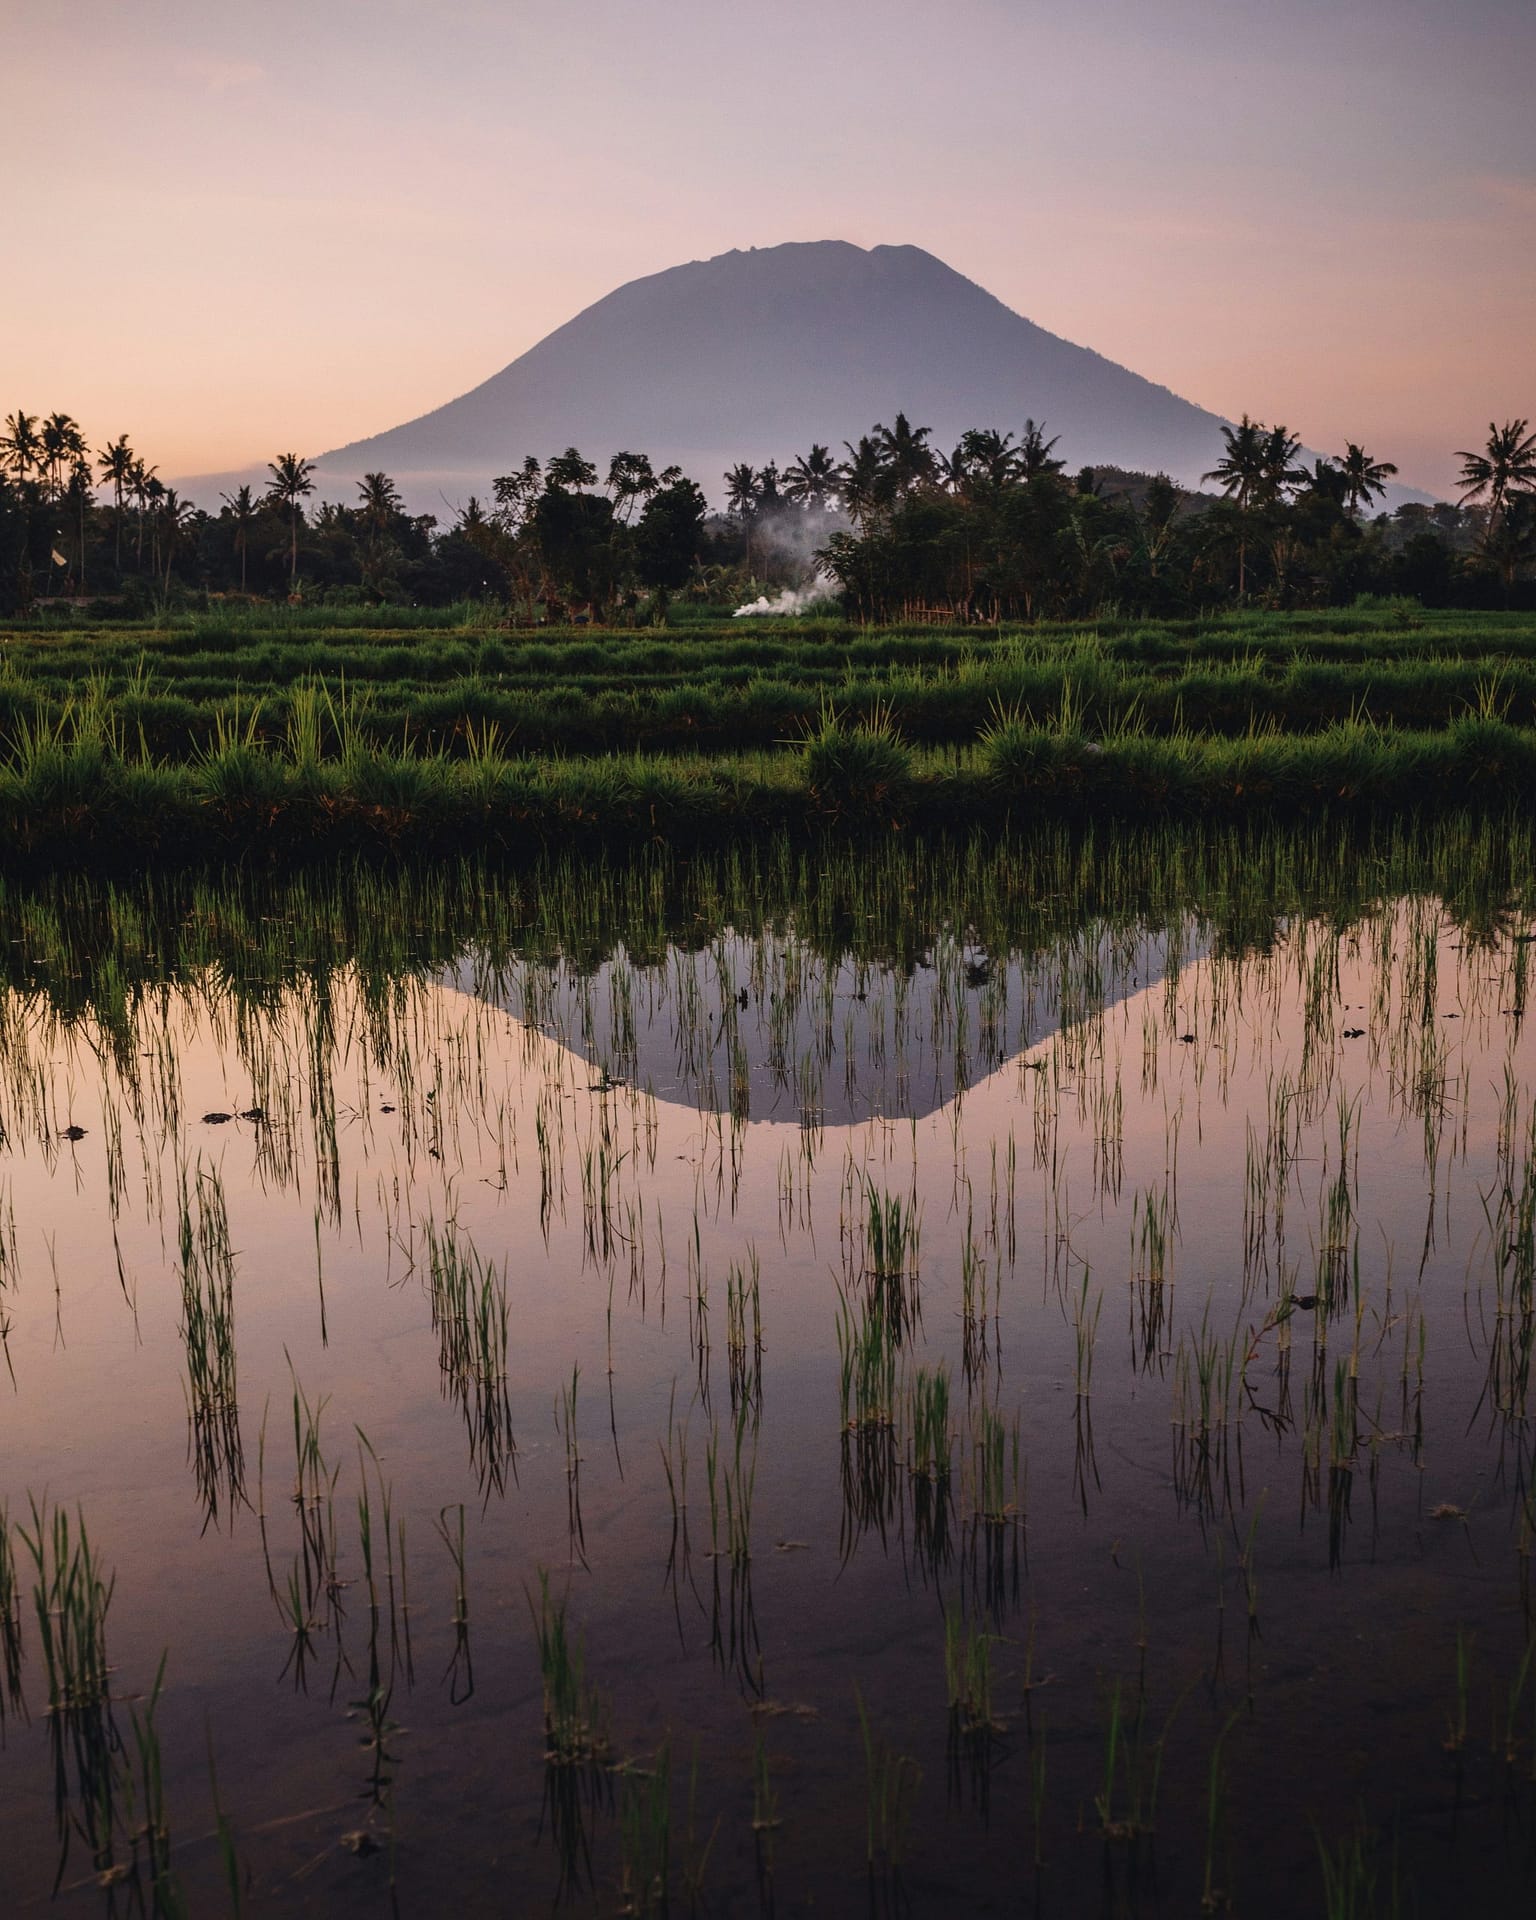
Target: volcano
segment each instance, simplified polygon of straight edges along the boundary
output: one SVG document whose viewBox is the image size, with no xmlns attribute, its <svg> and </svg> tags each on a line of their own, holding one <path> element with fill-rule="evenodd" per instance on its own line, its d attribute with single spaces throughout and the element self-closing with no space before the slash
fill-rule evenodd
<svg viewBox="0 0 1536 1920">
<path fill-rule="evenodd" d="M 1041 329 L 931 254 L 915 246 L 821 241 L 731 252 L 633 280 L 591 305 L 475 389 L 416 419 L 317 458 L 319 495 L 351 501 L 363 472 L 381 469 L 393 476 L 413 511 L 437 511 L 490 495 L 493 476 L 574 445 L 601 467 L 620 448 L 649 453 L 657 469 L 676 462 L 718 503 L 724 469 L 740 461 L 785 463 L 820 441 L 834 450 L 902 411 L 946 450 L 971 426 L 1018 431 L 1027 416 L 1045 423 L 1070 467 L 1105 464 L 1169 474 L 1192 485 L 1220 456 L 1222 419 L 1102 356 Z"/>
</svg>

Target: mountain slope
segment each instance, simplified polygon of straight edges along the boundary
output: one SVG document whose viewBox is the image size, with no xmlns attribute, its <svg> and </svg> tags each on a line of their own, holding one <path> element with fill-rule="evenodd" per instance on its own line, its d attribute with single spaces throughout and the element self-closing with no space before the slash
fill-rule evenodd
<svg viewBox="0 0 1536 1920">
<path fill-rule="evenodd" d="M 490 491 L 490 480 L 532 452 L 542 459 L 572 443 L 601 465 L 621 447 L 649 453 L 657 467 L 676 461 L 719 500 L 722 470 L 738 461 L 789 460 L 819 440 L 834 448 L 903 410 L 946 450 L 971 425 L 1018 429 L 1027 415 L 1046 422 L 1071 465 L 1101 462 L 1170 473 L 1191 483 L 1218 458 L 1222 421 L 1098 354 L 1047 333 L 920 248 L 824 241 L 729 253 L 632 281 L 590 306 L 483 384 L 416 420 L 321 456 L 318 465 L 323 496 L 350 499 L 363 472 L 380 468 L 394 476 L 414 509 L 436 511 Z"/>
</svg>

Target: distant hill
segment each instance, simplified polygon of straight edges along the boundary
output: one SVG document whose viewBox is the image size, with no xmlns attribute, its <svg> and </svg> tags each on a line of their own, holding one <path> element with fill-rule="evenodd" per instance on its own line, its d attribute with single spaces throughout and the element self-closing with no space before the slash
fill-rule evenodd
<svg viewBox="0 0 1536 1920">
<path fill-rule="evenodd" d="M 323 497 L 351 500 L 362 473 L 379 468 L 393 475 L 414 511 L 437 511 L 489 493 L 491 480 L 532 452 L 542 459 L 572 443 L 601 465 L 619 448 L 647 452 L 658 467 L 676 462 L 719 501 L 723 469 L 739 461 L 789 460 L 819 440 L 835 449 L 902 410 L 947 450 L 969 426 L 1018 429 L 1027 416 L 1048 424 L 1068 462 L 1167 472 L 1189 485 L 1219 457 L 1223 419 L 1084 347 L 1042 330 L 922 248 L 824 241 L 731 252 L 632 281 L 590 306 L 484 383 L 422 417 L 318 457 Z M 206 499 L 244 475 L 207 476 L 185 483 L 195 497 Z"/>
</svg>

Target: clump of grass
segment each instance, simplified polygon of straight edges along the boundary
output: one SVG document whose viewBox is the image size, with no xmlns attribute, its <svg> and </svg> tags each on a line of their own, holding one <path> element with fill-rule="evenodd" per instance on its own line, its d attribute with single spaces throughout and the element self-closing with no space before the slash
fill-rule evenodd
<svg viewBox="0 0 1536 1920">
<path fill-rule="evenodd" d="M 823 707 L 819 724 L 806 740 L 802 756 L 802 774 L 814 807 L 825 815 L 867 820 L 896 817 L 901 811 L 912 777 L 912 757 L 896 728 L 888 707 L 876 707 L 866 719 L 849 726 L 835 709 Z"/>
<path fill-rule="evenodd" d="M 622 1769 L 619 1808 L 622 1912 L 639 1920 L 668 1911 L 671 1862 L 671 1741 L 665 1739 L 647 1768 L 631 1762 Z"/>
<path fill-rule="evenodd" d="M 530 1593 L 528 1600 L 535 1631 L 542 1680 L 546 1763 L 559 1767 L 605 1761 L 610 1750 L 603 1705 L 595 1689 L 586 1681 L 584 1648 L 580 1640 L 572 1637 L 567 1624 L 565 1597 L 552 1597 L 548 1571 L 540 1568 L 537 1608 Z"/>
</svg>

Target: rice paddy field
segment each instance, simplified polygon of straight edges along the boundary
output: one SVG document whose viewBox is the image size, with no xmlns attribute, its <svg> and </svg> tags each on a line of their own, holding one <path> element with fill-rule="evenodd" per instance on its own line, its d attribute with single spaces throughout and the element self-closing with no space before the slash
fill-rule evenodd
<svg viewBox="0 0 1536 1920">
<path fill-rule="evenodd" d="M 962 837 L 772 835 L 725 850 L 160 873 L 128 882 L 73 869 L 0 881 L 0 1912 L 77 1914 L 1528 1914 L 1536 1884 L 1531 1357 L 1536 1328 L 1536 1036 L 1528 1025 L 1536 916 L 1530 816 L 1489 806 L 1417 819 L 1051 823 Z"/>
<path fill-rule="evenodd" d="M 0 861 L 10 867 L 171 865 L 364 853 L 438 858 L 472 846 L 521 860 L 536 852 L 658 840 L 701 847 L 849 824 L 957 832 L 1002 819 L 1299 816 L 1497 808 L 1536 799 L 1536 622 L 1530 615 L 1438 613 L 1394 602 L 1320 614 L 1244 614 L 1162 623 L 1107 618 L 1087 628 L 858 627 L 805 620 L 721 620 L 635 630 L 501 628 L 493 610 L 462 608 L 435 617 L 396 610 L 246 609 L 84 629 L 31 624 L 0 630 Z"/>
</svg>

